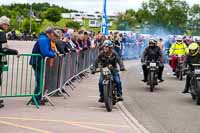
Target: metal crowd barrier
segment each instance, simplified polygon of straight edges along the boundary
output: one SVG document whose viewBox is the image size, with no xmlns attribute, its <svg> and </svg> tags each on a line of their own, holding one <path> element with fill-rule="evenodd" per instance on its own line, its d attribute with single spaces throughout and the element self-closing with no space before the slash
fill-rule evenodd
<svg viewBox="0 0 200 133">
<path fill-rule="evenodd" d="M 2 98 L 15 97 L 32 97 L 32 100 L 35 104 L 37 108 L 39 107 L 37 101 L 35 97 L 38 96 L 42 94 L 43 86 L 43 79 L 44 65 L 44 61 L 40 54 L 23 54 L 19 56 L 15 55 L 10 55 L 0 54 L 0 76 L 1 74 L 0 83 L 0 99 Z M 35 73 L 36 75 L 38 71 L 39 73 L 39 79 L 40 77 L 39 84 L 39 91 L 36 93 L 34 93 L 36 82 L 35 77 Z M 36 72 L 34 72 L 33 68 L 29 63 L 31 57 L 34 57 L 37 63 L 35 64 Z M 38 61 L 39 59 L 40 57 L 40 61 Z"/>
<path fill-rule="evenodd" d="M 53 104 L 49 96 L 50 96 L 58 92 L 60 92 L 66 99 L 66 95 L 71 96 L 67 93 L 66 86 L 69 86 L 72 90 L 76 87 L 71 80 L 75 80 L 80 82 L 83 77 L 87 77 L 87 72 L 88 68 L 92 65 L 98 53 L 98 49 L 89 49 L 91 50 L 82 51 L 79 53 L 72 53 L 55 57 L 56 58 L 47 58 L 45 61 L 40 54 L 23 54 L 19 56 L 15 55 L 10 55 L 0 54 L 0 76 L 1 74 L 0 83 L 0 98 L 17 97 L 31 97 L 31 99 L 27 105 L 33 102 L 39 109 L 38 101 L 37 103 L 36 97 L 41 95 L 49 101 L 52 106 Z M 36 79 L 34 75 L 39 75 L 39 91 L 35 92 Z M 35 70 L 29 63 L 31 57 L 34 57 L 36 63 L 35 66 Z"/>
<path fill-rule="evenodd" d="M 52 60 L 52 59 L 47 59 L 46 61 L 46 65 L 44 83 L 44 90 L 45 92 L 43 97 L 47 99 L 50 103 L 52 106 L 53 104 L 51 101 L 49 96 L 53 95 L 58 92 L 66 98 L 66 94 L 67 96 L 71 96 L 67 93 L 66 87 L 68 85 L 72 90 L 76 87 L 75 86 L 72 82 L 72 80 L 76 80 L 80 82 L 83 76 L 84 77 L 88 78 L 87 73 L 88 68 L 92 65 L 98 53 L 98 49 L 89 49 L 91 50 L 80 51 L 82 52 L 78 53 L 73 52 L 69 54 L 59 56 L 53 59 L 53 61 L 53 62 L 50 66 L 50 60 Z"/>
</svg>

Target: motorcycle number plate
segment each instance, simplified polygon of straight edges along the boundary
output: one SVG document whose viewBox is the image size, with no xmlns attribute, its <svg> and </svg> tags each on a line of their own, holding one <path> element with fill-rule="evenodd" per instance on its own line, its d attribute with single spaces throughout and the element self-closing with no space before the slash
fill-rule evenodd
<svg viewBox="0 0 200 133">
<path fill-rule="evenodd" d="M 195 69 L 194 72 L 196 74 L 200 74 L 200 69 Z"/>
<path fill-rule="evenodd" d="M 102 71 L 103 75 L 109 75 L 110 74 L 110 70 L 106 67 L 107 68 L 103 68 Z"/>
<path fill-rule="evenodd" d="M 156 67 L 156 63 L 150 63 L 150 67 Z"/>
</svg>

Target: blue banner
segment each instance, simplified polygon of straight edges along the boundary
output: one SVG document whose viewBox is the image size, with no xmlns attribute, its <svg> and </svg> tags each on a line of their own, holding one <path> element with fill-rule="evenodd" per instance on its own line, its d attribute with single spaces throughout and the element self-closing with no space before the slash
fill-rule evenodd
<svg viewBox="0 0 200 133">
<path fill-rule="evenodd" d="M 101 31 L 104 35 L 108 35 L 109 34 L 108 31 L 107 18 L 106 5 L 106 0 L 104 0 L 104 6 L 103 10 L 102 23 L 102 27 Z"/>
</svg>

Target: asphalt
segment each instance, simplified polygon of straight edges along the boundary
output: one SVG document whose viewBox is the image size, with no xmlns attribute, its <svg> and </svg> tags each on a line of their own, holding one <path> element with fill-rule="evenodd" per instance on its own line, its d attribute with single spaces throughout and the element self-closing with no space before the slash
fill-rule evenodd
<svg viewBox="0 0 200 133">
<path fill-rule="evenodd" d="M 0 131 L 3 133 L 24 133 L 40 132 L 47 133 L 51 132 L 56 133 L 64 133 L 68 132 L 77 133 L 90 133 L 110 132 L 123 133 L 136 132 L 133 127 L 140 127 L 132 121 L 135 121 L 129 119 L 132 117 L 137 121 L 151 133 L 199 133 L 200 129 L 200 107 L 196 105 L 189 94 L 185 95 L 181 93 L 184 87 L 185 81 L 180 81 L 173 77 L 168 65 L 165 66 L 164 76 L 165 82 L 156 87 L 156 89 L 153 93 L 149 92 L 149 89 L 147 85 L 141 82 L 142 76 L 141 66 L 139 61 L 135 60 L 126 62 L 125 63 L 127 68 L 127 72 L 121 73 L 122 77 L 124 92 L 124 96 L 125 100 L 122 105 L 124 105 L 126 110 L 125 112 L 130 112 L 131 116 L 124 113 L 119 106 L 115 107 L 112 113 L 106 112 L 104 105 L 97 103 L 98 95 L 97 85 L 98 75 L 96 75 L 84 80 L 80 84 L 76 83 L 77 88 L 74 91 L 68 90 L 71 96 L 65 100 L 62 98 L 52 98 L 52 100 L 56 106 L 55 107 L 49 106 L 42 107 L 38 110 L 33 106 L 25 106 L 26 101 L 30 98 L 21 98 L 5 99 L 6 108 L 0 109 Z M 9 45 L 13 48 L 17 48 L 22 53 L 26 52 L 30 53 L 31 51 L 33 42 L 9 42 Z"/>
<path fill-rule="evenodd" d="M 149 90 L 149 87 L 140 80 L 143 78 L 140 62 L 138 61 L 132 61 L 132 68 L 128 69 L 127 74 L 121 75 L 124 83 L 125 99 L 124 105 L 133 116 L 146 128 L 152 133 L 200 133 L 200 106 L 197 106 L 189 94 L 182 94 L 181 92 L 184 88 L 185 82 L 185 78 L 182 82 L 173 77 L 170 69 L 168 65 L 165 66 L 164 77 L 165 81 L 157 86 L 155 91 L 152 94 Z"/>
<path fill-rule="evenodd" d="M 68 132 L 73 133 L 148 133 L 144 132 L 144 128 L 137 121 L 134 117 L 130 118 L 127 110 L 123 108 L 123 105 L 119 105 L 115 106 L 112 112 L 107 112 L 104 104 L 97 102 L 98 98 L 98 84 L 99 74 L 94 75 L 89 75 L 89 78 L 83 79 L 80 83 L 76 82 L 73 84 L 77 87 L 73 91 L 68 87 L 66 87 L 66 91 L 71 95 L 65 99 L 62 97 L 51 97 L 51 101 L 53 102 L 55 106 L 48 104 L 46 106 L 42 106 L 38 109 L 34 106 L 25 106 L 30 97 L 24 98 L 8 98 L 4 99 L 5 107 L 0 109 L 0 132 L 3 133 L 64 133 Z M 30 53 L 32 49 L 33 42 L 15 42 L 15 41 L 8 42 L 10 47 L 19 50 L 20 53 Z M 131 61 L 130 64 L 128 62 L 127 66 L 131 67 Z"/>
</svg>

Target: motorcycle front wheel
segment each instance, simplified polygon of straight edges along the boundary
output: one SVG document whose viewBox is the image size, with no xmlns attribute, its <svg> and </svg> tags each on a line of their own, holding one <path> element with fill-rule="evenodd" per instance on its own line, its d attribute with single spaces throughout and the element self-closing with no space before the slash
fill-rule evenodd
<svg viewBox="0 0 200 133">
<path fill-rule="evenodd" d="M 154 76 L 154 72 L 152 70 L 149 75 L 149 79 L 150 87 L 150 92 L 153 92 L 154 90 L 154 85 L 155 87 L 154 82 L 154 78 L 155 80 Z"/>
<path fill-rule="evenodd" d="M 104 86 L 104 100 L 106 108 L 108 112 L 111 112 L 113 107 L 113 101 L 112 90 L 111 86 L 112 88 L 112 86 L 108 84 L 107 84 L 105 85 Z"/>
</svg>

